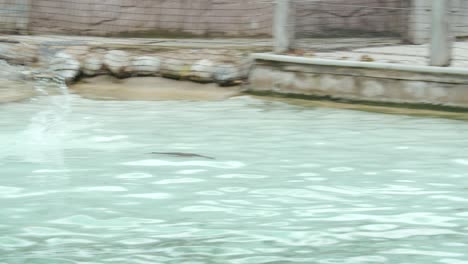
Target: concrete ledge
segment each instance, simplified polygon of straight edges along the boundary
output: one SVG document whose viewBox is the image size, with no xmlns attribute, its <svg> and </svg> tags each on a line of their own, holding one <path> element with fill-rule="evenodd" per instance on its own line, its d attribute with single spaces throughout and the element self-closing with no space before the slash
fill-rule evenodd
<svg viewBox="0 0 468 264">
<path fill-rule="evenodd" d="M 262 53 L 256 53 L 251 55 L 255 60 L 259 60 L 283 62 L 291 63 L 312 65 L 333 66 L 338 67 L 361 68 L 368 69 L 391 70 L 411 72 L 422 73 L 443 74 L 464 75 L 468 75 L 468 68 L 426 66 L 395 64 L 389 63 L 367 62 L 352 61 L 336 60 L 300 57 Z"/>
<path fill-rule="evenodd" d="M 413 104 L 425 104 L 468 108 L 468 69 L 460 68 L 453 68 L 405 65 L 397 64 L 349 61 L 330 60 L 267 54 L 253 54 L 255 65 L 249 76 L 250 83 L 248 90 L 255 92 L 272 92 L 286 94 L 327 97 L 337 99 L 384 103 Z"/>
</svg>

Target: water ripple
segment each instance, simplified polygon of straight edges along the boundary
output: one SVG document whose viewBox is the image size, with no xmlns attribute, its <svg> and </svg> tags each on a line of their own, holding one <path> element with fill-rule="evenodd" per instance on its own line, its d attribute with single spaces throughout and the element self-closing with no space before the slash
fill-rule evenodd
<svg viewBox="0 0 468 264">
<path fill-rule="evenodd" d="M 165 166 L 180 167 L 209 167 L 213 168 L 232 169 L 240 168 L 246 165 L 241 162 L 234 161 L 226 162 L 202 161 L 194 161 L 174 162 L 162 160 L 139 160 L 141 161 L 126 162 L 122 165 L 130 166 L 153 167 L 161 167 Z"/>
<path fill-rule="evenodd" d="M 34 102 L 0 105 L 0 166 L 0 264 L 83 264 L 126 263 L 150 264 L 261 263 L 276 264 L 291 263 L 413 263 L 467 264 L 468 212 L 467 158 L 464 150 L 468 149 L 467 122 L 433 118 L 387 115 L 271 102 L 245 97 L 219 102 L 143 102 L 91 101 L 72 96 L 69 113 L 55 115 L 48 98 L 37 98 Z M 147 155 L 154 150 L 211 154 L 215 159 Z M 45 108 L 50 116 L 39 115 Z M 60 116 L 59 124 L 52 119 Z"/>
<path fill-rule="evenodd" d="M 176 179 L 169 179 L 152 182 L 152 184 L 160 185 L 173 184 L 182 184 L 197 183 L 205 181 L 205 180 L 200 179 L 196 178 L 180 178 Z"/>
</svg>

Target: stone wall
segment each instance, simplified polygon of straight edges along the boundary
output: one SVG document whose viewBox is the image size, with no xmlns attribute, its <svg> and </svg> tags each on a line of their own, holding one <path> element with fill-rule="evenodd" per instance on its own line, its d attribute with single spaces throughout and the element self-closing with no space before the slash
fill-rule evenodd
<svg viewBox="0 0 468 264">
<path fill-rule="evenodd" d="M 0 33 L 7 33 L 11 34 L 20 33 L 26 33 L 28 25 L 29 13 L 29 6 L 26 0 L 0 0 Z"/>
<path fill-rule="evenodd" d="M 103 0 L 99 1 L 93 0 L 32 0 L 30 31 L 35 34 L 54 33 L 61 33 L 85 35 L 119 35 L 156 37 L 167 36 L 193 35 L 204 36 L 255 36 L 271 34 L 272 15 L 272 6 L 259 1 L 247 0 L 158 0 L 151 1 L 135 0 Z"/>
<path fill-rule="evenodd" d="M 146 36 L 150 37 L 190 35 L 207 36 L 271 36 L 272 32 L 274 1 L 248 0 L 104 0 L 0 0 L 0 11 L 6 9 L 24 9 L 25 3 L 29 2 L 29 32 L 35 34 L 62 33 L 80 35 L 115 35 Z M 400 33 L 405 23 L 405 13 L 398 10 L 379 9 L 383 7 L 402 7 L 409 1 L 401 0 L 327 0 L 315 1 L 292 0 L 292 5 L 295 12 L 296 33 L 299 37 L 344 35 L 351 36 L 356 36 L 356 32 L 387 32 Z M 17 20 L 24 16 L 16 12 L 9 17 L 1 16 L 0 23 L 5 22 L 8 26 L 3 26 L 0 30 L 17 28 Z"/>
<path fill-rule="evenodd" d="M 100 0 L 0 0 L 0 33 L 67 34 L 79 35 L 160 37 L 197 36 L 224 36 L 231 37 L 272 36 L 274 0 Z M 423 43 L 428 41 L 430 33 L 430 16 L 431 10 L 430 1 L 423 0 L 291 0 L 294 17 L 296 38 L 324 37 L 397 36 L 415 43 Z M 468 16 L 464 15 L 468 9 L 468 0 L 452 0 L 454 16 L 452 16 L 455 35 L 460 36 L 468 36 Z"/>
<path fill-rule="evenodd" d="M 407 20 L 408 14 L 407 10 L 409 1 L 399 0 L 316 0 L 305 1 L 300 0 L 293 0 L 292 5 L 295 11 L 296 36 L 300 38 L 303 37 L 351 37 L 374 36 L 394 36 L 403 35 L 407 26 Z"/>
</svg>

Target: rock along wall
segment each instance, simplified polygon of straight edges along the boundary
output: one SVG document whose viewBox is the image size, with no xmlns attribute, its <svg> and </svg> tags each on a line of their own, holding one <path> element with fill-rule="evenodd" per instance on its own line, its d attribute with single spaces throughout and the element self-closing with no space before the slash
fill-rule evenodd
<svg viewBox="0 0 468 264">
<path fill-rule="evenodd" d="M 116 0 L 34 0 L 31 4 L 31 16 L 30 31 L 35 34 L 58 33 L 63 33 L 79 35 L 119 35 L 155 37 L 191 35 L 206 36 L 249 36 L 270 35 L 272 22 L 272 5 L 260 1 L 246 0 Z"/>
</svg>

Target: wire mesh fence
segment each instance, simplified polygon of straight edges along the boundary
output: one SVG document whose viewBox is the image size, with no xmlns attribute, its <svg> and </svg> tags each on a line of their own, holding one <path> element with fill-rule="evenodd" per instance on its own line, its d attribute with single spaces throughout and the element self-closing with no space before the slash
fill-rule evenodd
<svg viewBox="0 0 468 264">
<path fill-rule="evenodd" d="M 296 24 L 296 36 L 299 38 L 322 37 L 365 37 L 386 36 L 397 37 L 401 36 L 407 27 L 407 22 L 408 2 L 400 1 L 364 1 L 352 3 L 341 1 L 318 1 L 296 0 L 293 2 Z"/>
<path fill-rule="evenodd" d="M 290 39 L 286 52 L 290 55 L 343 60 L 355 60 L 426 65 L 430 54 L 429 43 L 431 39 L 432 2 L 424 0 L 196 0 L 109 0 L 105 1 L 87 0 L 0 0 L 0 58 L 14 64 L 41 65 L 75 79 L 75 74 L 94 76 L 106 72 L 122 77 L 136 75 L 161 75 L 173 78 L 190 79 L 198 81 L 213 81 L 228 82 L 245 78 L 251 65 L 248 55 L 252 52 L 272 52 L 279 35 L 275 32 L 278 22 L 277 11 L 279 1 L 289 1 L 287 25 L 283 25 Z M 454 44 L 454 61 L 452 65 L 461 66 L 468 65 L 468 48 L 464 41 L 468 33 L 468 0 L 449 0 L 452 5 L 450 12 L 451 33 L 460 40 Z"/>
<path fill-rule="evenodd" d="M 263 36 L 271 34 L 272 6 L 267 2 L 247 0 L 235 1 L 221 1 L 201 0 L 189 1 L 177 0 L 171 1 L 137 0 L 114 0 L 110 1 L 80 0 L 4 0 L 0 2 L 2 13 L 2 26 L 1 31 L 13 33 L 20 29 L 32 34 L 56 34 L 98 36 L 130 36 L 155 37 L 166 36 L 175 37 L 198 36 Z M 25 17 L 28 21 L 27 29 L 18 26 L 18 21 Z"/>
<path fill-rule="evenodd" d="M 60 72 L 67 78 L 76 78 L 76 74 L 92 76 L 107 72 L 119 77 L 138 75 L 161 75 L 172 78 L 189 79 L 202 82 L 217 81 L 223 83 L 229 83 L 246 78 L 251 62 L 248 58 L 249 52 L 258 51 L 271 51 L 272 43 L 273 3 L 268 1 L 243 0 L 239 1 L 185 0 L 111 0 L 107 1 L 85 0 L 0 0 L 0 58 L 14 64 L 34 65 Z"/>
<path fill-rule="evenodd" d="M 406 45 L 412 49 L 411 44 L 420 44 L 428 41 L 430 25 L 431 5 L 417 6 L 414 1 L 396 0 L 356 0 L 352 1 L 334 0 L 290 0 L 291 19 L 288 23 L 293 24 L 294 36 L 290 44 L 295 53 L 310 56 L 333 59 L 348 60 L 374 61 L 419 64 L 426 60 L 428 55 L 426 49 L 422 52 L 407 52 L 397 46 Z M 424 38 L 423 42 L 417 38 Z"/>
<path fill-rule="evenodd" d="M 452 66 L 468 66 L 467 55 L 464 51 L 468 27 L 468 0 L 448 0 L 434 1 L 410 0 L 289 0 L 288 20 L 283 22 L 283 27 L 287 27 L 287 33 L 283 31 L 283 38 L 289 38 L 287 50 L 284 46 L 276 49 L 290 55 L 309 56 L 330 59 L 372 61 L 421 65 L 434 65 L 445 66 L 444 62 L 432 64 L 432 56 L 442 53 L 452 54 Z M 450 47 L 449 51 L 434 50 L 430 49 L 442 44 L 442 40 L 448 42 L 442 46 Z M 442 8 L 433 11 L 433 5 L 438 3 Z M 437 30 L 443 30 L 445 35 L 437 35 Z M 441 40 L 437 45 L 430 42 L 435 40 Z M 439 15 L 445 16 L 442 20 L 436 20 Z"/>
</svg>

